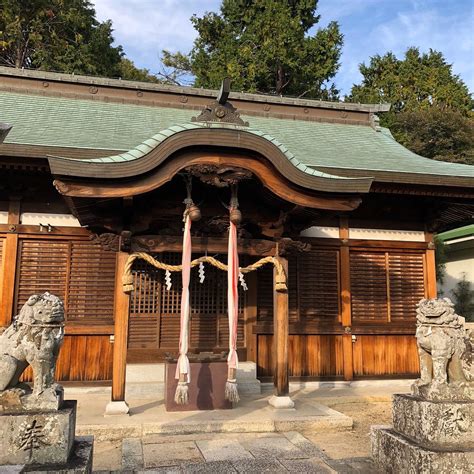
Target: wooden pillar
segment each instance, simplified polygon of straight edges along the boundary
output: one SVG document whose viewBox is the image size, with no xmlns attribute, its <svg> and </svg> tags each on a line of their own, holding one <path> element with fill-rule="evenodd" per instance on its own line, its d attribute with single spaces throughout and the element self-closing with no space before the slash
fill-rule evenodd
<svg viewBox="0 0 474 474">
<path fill-rule="evenodd" d="M 276 291 L 275 286 L 277 273 L 274 267 L 274 335 L 273 340 L 274 349 L 273 351 L 275 359 L 274 368 L 274 379 L 275 395 L 278 397 L 288 397 L 289 393 L 288 362 L 288 347 L 289 325 L 289 308 L 288 291 Z M 286 258 L 281 257 L 277 257 L 282 265 L 287 276 L 287 285 L 288 283 L 288 262 Z"/>
<path fill-rule="evenodd" d="M 433 238 L 433 233 L 425 232 L 425 240 L 428 244 L 428 247 L 426 251 L 426 270 L 427 292 L 427 298 L 436 298 L 437 296 L 436 264 L 435 259 L 435 246 Z"/>
<path fill-rule="evenodd" d="M 349 243 L 349 226 L 347 217 L 340 217 L 339 236 L 342 242 L 340 250 L 340 263 L 341 319 L 342 326 L 344 327 L 343 341 L 343 372 L 344 380 L 353 380 L 353 355 L 351 301 L 350 278 L 350 255 L 348 243 Z"/>
<path fill-rule="evenodd" d="M 122 285 L 122 277 L 129 254 L 121 251 L 118 251 L 116 259 L 116 276 L 114 306 L 114 337 L 113 360 L 112 391 L 112 403 L 107 406 L 106 414 L 121 414 L 128 413 L 128 407 L 125 402 L 126 365 L 127 353 L 129 314 L 129 295 L 123 292 Z M 114 402 L 122 402 L 122 404 L 114 404 Z"/>
<path fill-rule="evenodd" d="M 0 327 L 4 326 L 8 326 L 11 322 L 15 309 L 13 308 L 17 267 L 18 235 L 15 231 L 15 226 L 20 223 L 20 200 L 10 200 L 9 207 L 8 218 L 7 222 L 13 232 L 7 235 L 3 245 L 3 257 L 0 263 Z"/>
</svg>

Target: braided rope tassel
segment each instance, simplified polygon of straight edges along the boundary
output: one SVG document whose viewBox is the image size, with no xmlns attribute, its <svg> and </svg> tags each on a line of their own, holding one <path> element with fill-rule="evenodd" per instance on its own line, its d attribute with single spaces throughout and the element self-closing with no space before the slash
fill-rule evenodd
<svg viewBox="0 0 474 474">
<path fill-rule="evenodd" d="M 230 221 L 228 248 L 228 308 L 229 330 L 229 345 L 228 366 L 228 377 L 225 389 L 225 398 L 234 403 L 238 402 L 240 398 L 238 393 L 236 376 L 238 365 L 238 357 L 236 348 L 237 342 L 238 316 L 238 289 L 239 275 L 239 262 L 237 248 L 237 229 L 234 223 Z"/>
<path fill-rule="evenodd" d="M 188 213 L 185 213 L 185 221 L 183 242 L 182 263 L 182 289 L 181 304 L 180 327 L 179 352 L 179 356 L 177 364 L 175 378 L 179 380 L 175 394 L 175 402 L 180 405 L 184 405 L 188 403 L 188 385 L 190 381 L 190 364 L 187 355 L 189 344 L 189 325 L 190 305 L 189 290 L 191 263 L 191 220 Z"/>
</svg>

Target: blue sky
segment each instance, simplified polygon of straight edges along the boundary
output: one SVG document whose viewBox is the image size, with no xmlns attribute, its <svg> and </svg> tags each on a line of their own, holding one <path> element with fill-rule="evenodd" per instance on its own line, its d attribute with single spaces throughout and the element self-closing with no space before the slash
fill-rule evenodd
<svg viewBox="0 0 474 474">
<path fill-rule="evenodd" d="M 338 21 L 345 38 L 340 70 L 335 79 L 336 85 L 346 94 L 353 84 L 360 81 L 361 77 L 358 71 L 358 64 L 367 61 L 373 54 L 383 54 L 391 49 L 400 58 L 409 46 L 418 46 L 423 52 L 431 48 L 441 51 L 452 65 L 455 73 L 459 75 L 474 93 L 474 0 L 319 0 L 318 12 L 321 16 L 320 27 L 333 20 Z M 122 45 L 127 55 L 138 67 L 147 67 L 152 73 L 160 70 L 159 56 L 162 49 L 187 52 L 191 49 L 196 33 L 189 20 L 192 14 L 202 15 L 205 11 L 218 11 L 221 0 L 94 0 L 99 20 L 111 19 L 114 25 L 116 42 Z"/>
</svg>

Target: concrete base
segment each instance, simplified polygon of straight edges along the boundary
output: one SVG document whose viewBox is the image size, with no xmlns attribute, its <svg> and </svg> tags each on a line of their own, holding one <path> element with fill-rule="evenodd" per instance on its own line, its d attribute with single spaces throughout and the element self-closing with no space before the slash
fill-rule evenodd
<svg viewBox="0 0 474 474">
<path fill-rule="evenodd" d="M 64 464 L 32 465 L 22 466 L 22 469 L 14 472 L 23 473 L 73 474 L 90 474 L 92 471 L 93 449 L 93 436 L 86 436 L 84 437 L 77 437 L 74 444 L 74 447 L 68 462 Z M 4 472 L 2 466 L 0 466 L 0 472 Z M 21 466 L 13 466 L 17 468 Z"/>
<path fill-rule="evenodd" d="M 474 401 L 432 401 L 405 394 L 393 396 L 393 427 L 394 431 L 429 449 L 450 451 L 451 450 L 474 449 Z"/>
<path fill-rule="evenodd" d="M 129 405 L 124 401 L 111 401 L 106 405 L 104 417 L 105 416 L 128 415 L 129 413 Z"/>
<path fill-rule="evenodd" d="M 418 474 L 461 474 L 471 472 L 474 464 L 474 451 L 434 451 L 427 449 L 395 432 L 391 427 L 385 426 L 372 426 L 372 456 L 377 467 L 383 472 L 401 474 L 410 474 L 415 472 Z"/>
<path fill-rule="evenodd" d="M 280 409 L 291 409 L 295 407 L 295 405 L 292 399 L 288 396 L 279 396 L 273 395 L 268 401 L 269 404 L 275 408 Z"/>
<path fill-rule="evenodd" d="M 54 463 L 61 464 L 67 462 L 73 446 L 76 421 L 76 401 L 65 401 L 61 409 L 54 411 L 41 411 L 35 412 L 31 411 L 6 414 L 0 414 L 0 465 L 7 464 L 13 465 L 18 464 L 39 464 Z"/>
</svg>

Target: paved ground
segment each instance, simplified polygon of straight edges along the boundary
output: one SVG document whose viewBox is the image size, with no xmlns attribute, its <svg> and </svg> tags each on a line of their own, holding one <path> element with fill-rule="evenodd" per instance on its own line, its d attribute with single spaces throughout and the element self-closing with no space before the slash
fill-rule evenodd
<svg viewBox="0 0 474 474">
<path fill-rule="evenodd" d="M 260 473 L 269 472 L 328 473 L 332 472 L 369 474 L 377 472 L 370 458 L 370 425 L 391 424 L 391 394 L 408 392 L 409 381 L 358 384 L 348 387 L 316 387 L 310 384 L 291 388 L 297 406 L 292 416 L 298 419 L 305 415 L 332 419 L 335 413 L 351 421 L 351 425 L 343 427 L 330 423 L 282 423 L 267 427 L 267 432 L 256 432 L 256 420 L 260 419 L 264 428 L 267 424 L 263 418 L 270 416 L 272 411 L 267 408 L 265 391 L 261 397 L 252 397 L 238 409 L 215 412 L 179 414 L 167 414 L 167 419 L 176 418 L 168 427 L 171 431 L 163 432 L 163 426 L 155 423 L 163 415 L 162 401 L 155 398 L 146 400 L 128 399 L 133 410 L 130 417 L 103 417 L 103 408 L 108 399 L 107 394 L 69 393 L 67 398 L 77 398 L 79 402 L 78 431 L 85 433 L 89 431 L 95 435 L 94 456 L 94 472 L 105 472 L 210 473 Z M 220 428 L 228 427 L 231 432 L 219 433 L 184 431 L 176 423 L 190 423 L 197 427 L 215 428 L 216 418 Z M 146 426 L 159 431 L 145 431 Z M 250 429 L 241 428 L 250 422 Z M 109 430 L 115 433 L 111 438 L 108 434 Z"/>
<path fill-rule="evenodd" d="M 285 473 L 289 472 L 300 473 L 375 473 L 376 471 L 370 458 L 357 457 L 341 459 L 334 459 L 330 457 L 302 434 L 295 432 L 280 433 L 210 434 L 173 436 L 153 435 L 142 438 L 127 438 L 122 441 L 97 443 L 94 466 L 95 472 L 121 471 L 126 472 L 187 473 Z"/>
</svg>

